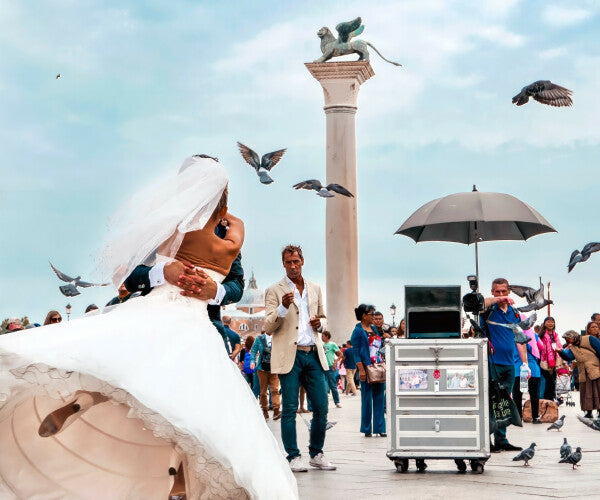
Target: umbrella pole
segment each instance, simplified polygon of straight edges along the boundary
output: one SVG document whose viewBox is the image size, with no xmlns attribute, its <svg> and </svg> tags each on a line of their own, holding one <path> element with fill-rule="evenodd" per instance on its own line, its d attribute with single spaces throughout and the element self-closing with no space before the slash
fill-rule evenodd
<svg viewBox="0 0 600 500">
<path fill-rule="evenodd" d="M 478 232 L 477 223 L 475 220 L 474 224 L 475 248 L 476 268 L 477 288 L 476 292 L 480 291 L 479 290 L 479 276 L 478 255 Z"/>
<path fill-rule="evenodd" d="M 476 292 L 477 291 L 478 293 L 479 289 L 479 275 L 478 256 L 478 244 L 476 240 L 475 244 L 475 248 L 476 266 L 476 270 L 477 284 L 478 284 Z"/>
</svg>

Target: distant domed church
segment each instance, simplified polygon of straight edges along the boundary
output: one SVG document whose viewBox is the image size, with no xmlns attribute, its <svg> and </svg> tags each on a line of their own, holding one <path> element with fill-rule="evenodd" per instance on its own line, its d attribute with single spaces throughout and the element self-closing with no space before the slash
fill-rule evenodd
<svg viewBox="0 0 600 500">
<path fill-rule="evenodd" d="M 224 309 L 221 316 L 230 316 L 232 320 L 231 324 L 231 328 L 242 336 L 249 335 L 255 336 L 261 333 L 264 321 L 265 313 L 265 295 L 264 290 L 259 289 L 253 271 L 247 287 L 244 291 L 242 297 L 239 302 L 235 305 L 235 309 Z"/>
</svg>

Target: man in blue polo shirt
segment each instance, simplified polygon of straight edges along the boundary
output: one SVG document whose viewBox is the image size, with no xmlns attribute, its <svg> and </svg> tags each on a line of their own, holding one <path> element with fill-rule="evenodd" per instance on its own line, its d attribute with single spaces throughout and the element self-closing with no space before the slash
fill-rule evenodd
<svg viewBox="0 0 600 500">
<path fill-rule="evenodd" d="M 516 344 L 513 331 L 503 326 L 487 323 L 487 328 L 489 332 L 489 338 L 494 350 L 494 354 L 490 356 L 490 377 L 502 384 L 511 394 L 514 383 L 515 375 L 515 363 L 519 358 L 527 367 L 527 357 L 525 345 Z M 485 298 L 486 311 L 482 316 L 482 320 L 502 324 L 519 323 L 518 312 L 511 306 L 515 302 L 509 297 L 510 291 L 508 281 L 504 278 L 497 278 L 492 283 L 491 293 L 493 297 Z M 522 450 L 522 448 L 509 443 L 506 436 L 506 427 L 498 430 L 494 433 L 494 442 L 491 446 L 491 451 L 499 451 L 503 450 L 514 451 Z"/>
</svg>

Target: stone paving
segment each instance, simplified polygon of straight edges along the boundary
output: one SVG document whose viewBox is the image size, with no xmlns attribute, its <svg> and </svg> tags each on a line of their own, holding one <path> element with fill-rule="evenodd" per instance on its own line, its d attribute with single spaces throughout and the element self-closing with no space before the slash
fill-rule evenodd
<svg viewBox="0 0 600 500">
<path fill-rule="evenodd" d="M 512 462 L 516 452 L 493 453 L 482 474 L 458 473 L 453 460 L 427 460 L 428 470 L 424 473 L 417 473 L 412 460 L 408 473 L 397 473 L 393 464 L 386 456 L 387 439 L 378 437 L 366 438 L 359 433 L 360 397 L 342 396 L 342 408 L 336 408 L 330 401 L 329 420 L 338 422 L 327 434 L 325 452 L 328 459 L 337 465 L 337 470 L 329 472 L 311 469 L 308 473 L 295 473 L 301 499 L 393 498 L 412 499 L 438 499 L 442 496 L 452 499 L 513 498 L 521 494 L 534 498 L 600 498 L 600 433 L 589 428 L 577 420 L 576 415 L 581 413 L 575 392 L 576 408 L 560 406 L 560 414 L 567 415 L 562 431 L 547 431 L 548 424 L 541 425 L 525 424 L 523 428 L 509 427 L 508 438 L 514 444 L 526 447 L 533 441 L 537 443 L 536 454 L 529 467 L 523 467 L 522 462 Z M 583 458 L 578 469 L 572 470 L 570 465 L 558 464 L 560 447 L 564 436 L 573 447 L 582 446 Z M 302 416 L 308 422 L 312 414 L 302 414 L 297 417 L 298 441 L 304 459 L 308 462 L 308 428 L 301 420 Z M 269 421 L 269 425 L 281 445 L 279 422 Z"/>
</svg>

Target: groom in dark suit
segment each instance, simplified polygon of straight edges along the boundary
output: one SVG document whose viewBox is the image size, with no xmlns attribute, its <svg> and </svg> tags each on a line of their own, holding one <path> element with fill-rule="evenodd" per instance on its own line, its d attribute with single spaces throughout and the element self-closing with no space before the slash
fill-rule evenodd
<svg viewBox="0 0 600 500">
<path fill-rule="evenodd" d="M 155 286 L 159 286 L 167 282 L 183 289 L 184 295 L 210 301 L 207 307 L 209 317 L 222 337 L 227 351 L 230 353 L 228 339 L 221 321 L 221 306 L 237 302 L 241 299 L 245 284 L 240 252 L 232 264 L 229 273 L 220 285 L 204 272 L 196 270 L 191 266 L 178 261 L 163 265 L 159 264 L 153 267 L 142 265 L 136 267 L 124 283 L 126 288 L 132 293 L 140 291 L 142 295 L 147 295 Z M 215 229 L 215 234 L 221 238 L 225 236 L 227 229 L 226 221 L 222 221 Z"/>
</svg>

